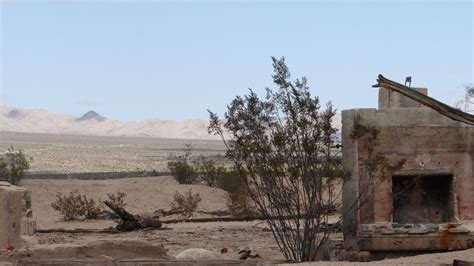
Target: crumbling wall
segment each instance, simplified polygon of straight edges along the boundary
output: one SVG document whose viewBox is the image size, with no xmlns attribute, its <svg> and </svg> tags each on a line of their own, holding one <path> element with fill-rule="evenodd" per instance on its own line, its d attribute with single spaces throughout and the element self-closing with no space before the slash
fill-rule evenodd
<svg viewBox="0 0 474 266">
<path fill-rule="evenodd" d="M 31 193 L 26 189 L 16 186 L 14 186 L 7 182 L 0 182 L 0 250 L 9 250 L 20 249 L 22 244 L 22 235 L 34 235 L 36 224 L 34 219 L 32 218 L 31 201 Z"/>
<path fill-rule="evenodd" d="M 351 178 L 343 187 L 343 209 L 345 216 L 343 227 L 346 247 L 355 249 L 359 247 L 358 238 L 363 224 L 386 223 L 394 223 L 393 176 L 398 176 L 428 178 L 430 182 L 436 182 L 436 177 L 443 176 L 449 176 L 451 180 L 445 189 L 449 195 L 443 199 L 450 201 L 448 205 L 431 206 L 420 205 L 418 211 L 439 212 L 438 208 L 445 208 L 449 215 L 438 213 L 439 218 L 429 217 L 420 222 L 440 222 L 447 219 L 452 222 L 469 221 L 474 221 L 474 127 L 454 121 L 426 107 L 420 107 L 398 95 L 392 93 L 389 100 L 389 94 L 382 88 L 380 94 L 379 109 L 357 109 L 342 111 L 343 164 L 346 170 L 351 171 Z M 359 118 L 361 123 L 374 126 L 379 129 L 378 142 L 375 152 L 380 152 L 389 159 L 390 163 L 394 164 L 402 159 L 406 160 L 403 168 L 394 172 L 386 173 L 387 179 L 377 179 L 370 181 L 366 170 L 360 162 L 360 157 L 366 156 L 367 149 L 356 139 L 351 139 L 351 133 Z M 433 190 L 425 189 L 419 197 L 432 197 L 431 200 L 444 197 L 442 193 L 438 193 Z M 364 204 L 354 207 L 353 201 L 359 197 Z M 410 217 L 405 218 L 402 222 L 407 222 Z M 421 220 L 413 219 L 412 224 Z M 429 195 L 423 195 L 426 191 Z"/>
</svg>

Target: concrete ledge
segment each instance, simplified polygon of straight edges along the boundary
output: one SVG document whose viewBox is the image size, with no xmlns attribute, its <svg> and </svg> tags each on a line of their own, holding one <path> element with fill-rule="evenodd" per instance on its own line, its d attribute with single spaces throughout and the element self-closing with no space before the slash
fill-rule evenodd
<svg viewBox="0 0 474 266">
<path fill-rule="evenodd" d="M 141 265 L 167 265 L 190 266 L 194 265 L 201 266 L 205 266 L 209 265 L 216 266 L 236 265 L 257 266 L 276 265 L 286 263 L 286 261 L 280 261 L 250 260 L 243 261 L 233 260 L 224 260 L 202 261 L 189 261 L 167 260 L 158 259 L 156 260 L 110 260 L 112 261 L 96 260 L 91 259 L 89 260 L 38 260 L 32 259 L 30 260 L 21 260 L 9 262 L 6 262 L 8 266 L 21 265 L 62 265 L 72 266 L 85 265 L 93 266 L 106 265 L 134 266 Z M 1 262 L 0 260 L 0 266 L 2 266 Z"/>
<path fill-rule="evenodd" d="M 13 185 L 7 182 L 0 182 L 0 251 L 5 250 L 16 250 L 21 249 L 22 243 L 21 235 L 33 235 L 35 231 L 36 225 L 35 221 L 31 218 L 32 214 L 31 207 L 31 194 L 29 190 Z"/>
<path fill-rule="evenodd" d="M 460 235 L 448 234 L 437 234 L 419 235 L 415 237 L 406 234 L 386 235 L 375 235 L 375 234 L 369 237 L 364 237 L 358 238 L 358 246 L 361 251 L 384 251 L 388 252 L 407 251 L 448 251 L 463 250 L 471 248 L 474 248 L 474 234 L 464 234 Z"/>
<path fill-rule="evenodd" d="M 443 224 L 411 224 L 401 225 L 388 223 L 370 224 L 361 224 L 358 236 L 358 246 L 360 250 L 365 251 L 448 251 L 468 249 L 474 247 L 474 231 L 470 230 L 473 224 L 469 222 L 465 224 L 461 223 Z"/>
</svg>

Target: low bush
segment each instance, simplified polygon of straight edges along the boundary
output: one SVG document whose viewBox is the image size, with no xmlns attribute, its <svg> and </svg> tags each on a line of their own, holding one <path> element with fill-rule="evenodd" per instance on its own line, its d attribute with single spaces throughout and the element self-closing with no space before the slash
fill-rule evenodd
<svg viewBox="0 0 474 266">
<path fill-rule="evenodd" d="M 222 189 L 229 192 L 226 204 L 231 213 L 237 216 L 254 215 L 255 209 L 252 203 L 251 199 L 246 191 L 246 187 L 244 181 L 236 170 L 228 170 L 223 163 L 217 162 L 213 159 L 208 158 L 201 156 L 197 159 L 193 161 L 190 160 L 191 150 L 188 146 L 184 155 L 180 156 L 169 155 L 168 167 L 177 180 L 181 184 L 189 184 L 202 183 L 208 186 Z M 188 218 L 192 216 L 192 212 L 197 206 L 191 211 L 193 199 L 189 191 L 185 196 L 178 193 L 175 194 L 172 210 L 183 213 L 183 217 Z M 195 199 L 198 204 L 200 200 Z"/>
<path fill-rule="evenodd" d="M 230 170 L 221 175 L 218 181 L 218 187 L 230 193 L 244 191 L 245 189 L 245 184 L 239 174 L 236 170 Z"/>
<path fill-rule="evenodd" d="M 194 168 L 190 163 L 189 159 L 191 154 L 189 148 L 184 155 L 178 156 L 171 154 L 168 158 L 168 168 L 176 179 L 178 183 L 183 184 L 194 184 L 197 178 L 196 172 Z"/>
<path fill-rule="evenodd" d="M 126 206 L 124 199 L 126 195 L 126 193 L 118 191 L 117 194 L 107 194 L 108 197 L 110 202 L 111 202 L 115 205 L 122 208 Z"/>
<path fill-rule="evenodd" d="M 220 187 L 221 181 L 227 173 L 227 171 L 222 163 L 216 163 L 214 160 L 201 156 L 195 161 L 194 166 L 195 170 L 194 170 L 197 174 L 198 180 L 202 182 L 206 185 L 212 187 Z"/>
<path fill-rule="evenodd" d="M 15 151 L 13 147 L 10 147 L 8 150 L 0 154 L 0 177 L 6 178 L 6 181 L 14 185 L 18 185 L 23 177 L 25 172 L 25 171 L 29 169 L 29 165 L 28 161 L 22 151 Z"/>
<path fill-rule="evenodd" d="M 229 192 L 228 197 L 226 204 L 230 212 L 235 216 L 250 216 L 255 214 L 255 209 L 250 198 L 248 194 L 242 191 L 235 191 L 233 192 Z"/>
<path fill-rule="evenodd" d="M 97 219 L 98 217 L 102 212 L 103 211 L 100 205 L 93 199 L 89 199 L 85 196 L 82 196 L 82 199 L 80 203 L 82 206 L 83 213 L 81 214 L 83 215 L 85 219 Z"/>
<path fill-rule="evenodd" d="M 183 195 L 176 191 L 173 198 L 173 202 L 170 205 L 172 211 L 178 213 L 180 213 L 183 218 L 187 219 L 193 216 L 193 212 L 197 209 L 198 206 L 201 201 L 201 197 L 198 193 L 194 194 L 192 193 L 191 189 Z"/>
<path fill-rule="evenodd" d="M 96 219 L 102 211 L 102 209 L 98 203 L 92 199 L 89 199 L 84 195 L 79 194 L 77 190 L 75 190 L 66 195 L 59 193 L 56 195 L 56 199 L 51 205 L 53 209 L 61 213 L 61 214 L 66 221 L 82 219 Z"/>
</svg>

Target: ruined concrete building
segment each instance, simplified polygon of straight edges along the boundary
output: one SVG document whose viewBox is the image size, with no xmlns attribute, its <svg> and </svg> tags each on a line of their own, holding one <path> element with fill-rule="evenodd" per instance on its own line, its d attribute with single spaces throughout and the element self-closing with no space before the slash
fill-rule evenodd
<svg viewBox="0 0 474 266">
<path fill-rule="evenodd" d="M 473 124 L 454 121 L 453 119 L 471 121 L 473 116 L 451 109 L 445 112 L 449 108 L 427 96 L 427 88 L 409 88 L 393 82 L 389 85 L 380 82 L 380 75 L 379 80 L 379 109 L 356 109 L 342 111 L 343 161 L 344 167 L 353 174 L 343 189 L 344 229 L 345 249 L 372 251 L 425 251 L 466 249 L 474 247 L 474 128 Z M 375 143 L 369 148 L 370 143 L 354 136 L 354 129 L 359 125 L 365 125 L 377 129 L 378 134 Z M 378 155 L 387 159 L 390 165 L 401 163 L 398 167 L 372 170 L 367 163 Z M 421 101 L 415 101 L 397 92 L 394 88 L 415 91 Z M 439 107 L 437 111 L 419 102 L 432 103 Z M 353 204 L 359 198 L 359 203 Z"/>
</svg>

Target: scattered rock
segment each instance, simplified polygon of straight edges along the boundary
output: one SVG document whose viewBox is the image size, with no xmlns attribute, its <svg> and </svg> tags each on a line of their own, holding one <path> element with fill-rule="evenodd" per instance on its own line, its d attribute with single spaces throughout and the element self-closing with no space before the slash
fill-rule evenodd
<svg viewBox="0 0 474 266">
<path fill-rule="evenodd" d="M 217 259 L 217 258 L 211 251 L 203 249 L 199 249 L 195 248 L 193 249 L 189 249 L 185 250 L 177 255 L 175 258 L 179 260 L 210 260 Z"/>
<path fill-rule="evenodd" d="M 251 250 L 242 250 L 237 254 L 241 254 L 240 258 L 238 259 L 242 260 L 246 260 L 250 255 L 251 254 Z"/>
</svg>

